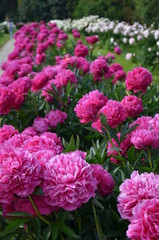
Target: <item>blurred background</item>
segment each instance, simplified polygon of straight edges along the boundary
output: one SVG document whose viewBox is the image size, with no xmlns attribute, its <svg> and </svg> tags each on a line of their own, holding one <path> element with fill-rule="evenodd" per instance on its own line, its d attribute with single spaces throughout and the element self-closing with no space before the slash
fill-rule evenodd
<svg viewBox="0 0 159 240">
<path fill-rule="evenodd" d="M 159 21 L 159 0 L 104 0 L 49 0 L 0 0 L 0 23 L 2 23 L 6 20 L 6 16 L 8 16 L 12 19 L 15 24 L 19 23 L 24 23 L 34 21 L 39 21 L 41 20 L 48 21 L 52 19 L 62 19 L 69 18 L 74 19 L 80 18 L 84 16 L 94 15 L 98 15 L 100 17 L 106 17 L 112 20 L 126 21 L 127 22 L 132 23 L 136 21 L 140 22 L 141 24 L 145 24 L 149 25 L 153 22 L 158 25 Z"/>
</svg>

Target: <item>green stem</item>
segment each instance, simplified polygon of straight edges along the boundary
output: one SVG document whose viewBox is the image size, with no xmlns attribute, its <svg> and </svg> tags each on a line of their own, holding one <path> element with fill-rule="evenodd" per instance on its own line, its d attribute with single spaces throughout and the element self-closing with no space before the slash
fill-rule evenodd
<svg viewBox="0 0 159 240">
<path fill-rule="evenodd" d="M 40 219 L 48 225 L 52 224 L 51 223 L 41 215 L 37 208 L 37 207 L 34 202 L 30 195 L 28 197 L 37 215 Z"/>
<path fill-rule="evenodd" d="M 148 147 L 148 159 L 151 169 L 153 168 L 152 166 L 152 162 L 150 150 Z"/>
<path fill-rule="evenodd" d="M 99 240 L 106 240 L 106 238 L 102 231 L 100 223 L 97 217 L 95 208 L 92 202 L 93 214 L 94 212 L 94 217 L 96 228 L 99 238 Z"/>
</svg>

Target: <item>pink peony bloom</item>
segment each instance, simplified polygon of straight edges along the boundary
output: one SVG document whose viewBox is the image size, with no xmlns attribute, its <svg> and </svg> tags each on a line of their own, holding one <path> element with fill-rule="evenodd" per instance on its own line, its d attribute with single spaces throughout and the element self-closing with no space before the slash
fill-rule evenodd
<svg viewBox="0 0 159 240">
<path fill-rule="evenodd" d="M 106 105 L 102 108 L 100 109 L 99 114 L 103 113 L 107 118 L 107 121 L 109 125 L 113 128 L 117 127 L 119 124 L 126 120 L 126 110 L 124 106 L 119 102 L 118 102 L 115 100 L 109 100 Z M 100 132 L 102 132 L 101 128 L 102 126 L 100 119 L 97 119 L 94 123 L 93 121 L 92 127 L 99 131 Z"/>
<path fill-rule="evenodd" d="M 4 150 L 0 150 L 0 167 L 1 171 L 0 178 L 0 202 L 5 203 L 10 203 L 13 201 L 14 197 L 15 194 L 21 197 L 26 197 L 34 192 L 36 186 L 38 186 L 41 182 L 41 176 L 40 174 L 41 168 L 40 166 L 32 155 L 27 151 L 21 151 L 13 149 L 14 150 L 8 149 L 3 149 Z"/>
<path fill-rule="evenodd" d="M 42 133 L 48 131 L 48 120 L 45 118 L 40 117 L 36 117 L 33 123 L 33 128 L 34 128 L 36 132 Z"/>
<path fill-rule="evenodd" d="M 136 207 L 133 210 L 133 217 L 131 222 L 128 228 L 127 235 L 130 239 L 135 240 L 146 240 L 144 239 L 151 240 L 155 240 L 159 239 L 159 200 L 154 198 L 154 199 L 141 200 L 143 201 L 139 203 L 138 203 Z"/>
<path fill-rule="evenodd" d="M 35 92 L 39 90 L 47 84 L 48 80 L 48 78 L 46 74 L 42 72 L 39 73 L 38 72 L 32 80 L 32 85 L 31 89 L 34 93 Z"/>
<path fill-rule="evenodd" d="M 72 153 L 62 154 L 56 156 L 51 159 L 45 166 L 44 174 L 43 189 L 45 200 L 47 204 L 53 206 L 57 206 L 66 210 L 70 211 L 74 210 L 78 208 L 84 203 L 88 202 L 90 198 L 95 196 L 95 192 L 97 188 L 97 182 L 93 175 L 93 170 L 92 168 L 79 153 L 73 152 Z"/>
<path fill-rule="evenodd" d="M 113 62 L 115 59 L 115 55 L 109 52 L 108 52 L 106 56 L 105 57 L 106 61 L 109 63 Z"/>
<path fill-rule="evenodd" d="M 62 69 L 56 76 L 54 81 L 53 82 L 55 86 L 59 89 L 64 86 L 68 86 L 67 85 L 70 80 L 71 84 L 75 83 L 76 85 L 77 81 L 76 77 L 74 73 L 74 72 L 70 70 Z"/>
<path fill-rule="evenodd" d="M 63 112 L 59 110 L 55 110 L 55 111 L 52 110 L 47 114 L 45 119 L 48 121 L 48 125 L 54 128 L 59 124 L 57 123 L 64 123 L 65 119 L 67 119 L 67 113 Z"/>
<path fill-rule="evenodd" d="M 125 96 L 121 102 L 121 103 L 126 109 L 127 113 L 127 117 L 136 117 L 143 111 L 143 107 L 142 103 L 141 98 L 136 98 L 138 97 L 132 95 L 130 96 Z"/>
<path fill-rule="evenodd" d="M 39 65 L 44 62 L 46 58 L 46 54 L 44 53 L 40 54 L 36 54 L 35 61 L 36 64 Z"/>
<path fill-rule="evenodd" d="M 132 71 L 128 72 L 125 84 L 126 84 L 126 89 L 129 90 L 136 92 L 142 91 L 143 93 L 146 92 L 147 88 L 151 83 L 153 81 L 151 73 L 145 68 L 141 67 L 135 68 Z"/>
<path fill-rule="evenodd" d="M 123 81 L 121 80 L 125 81 L 126 77 L 126 72 L 122 70 L 120 70 L 114 73 L 114 77 L 112 83 L 114 84 L 118 81 Z"/>
<path fill-rule="evenodd" d="M 79 57 L 78 56 L 76 65 L 77 69 L 81 70 L 80 71 L 80 75 L 82 71 L 82 75 L 83 73 L 85 75 L 88 71 L 89 73 L 90 64 L 86 59 L 82 57 Z"/>
<path fill-rule="evenodd" d="M 106 196 L 112 193 L 113 189 L 115 185 L 115 183 L 112 177 L 111 176 L 101 165 L 97 164 L 92 164 L 91 166 L 93 169 L 93 176 L 96 178 L 97 182 L 97 192 L 102 196 Z"/>
<path fill-rule="evenodd" d="M 97 59 L 93 61 L 90 66 L 90 72 L 93 76 L 94 81 L 102 81 L 102 78 L 108 73 L 109 69 L 107 62 L 103 59 Z"/>
<path fill-rule="evenodd" d="M 117 45 L 114 49 L 114 51 L 117 55 L 121 55 L 122 51 L 120 47 L 118 46 Z"/>
<path fill-rule="evenodd" d="M 88 36 L 87 35 L 86 40 L 88 43 L 89 44 L 94 44 L 99 41 L 99 40 L 98 36 Z"/>
<path fill-rule="evenodd" d="M 79 44 L 75 47 L 74 52 L 75 56 L 80 57 L 84 57 L 88 55 L 89 51 L 88 47 L 83 44 Z"/>
<path fill-rule="evenodd" d="M 22 132 L 22 133 L 25 137 L 27 139 L 34 136 L 38 135 L 38 134 L 33 127 L 27 127 L 29 128 L 25 128 Z"/>
<path fill-rule="evenodd" d="M 15 101 L 15 95 L 13 91 L 7 87 L 0 87 L 0 114 L 6 115 L 7 114 L 11 111 L 11 107 L 12 108 Z"/>
<path fill-rule="evenodd" d="M 108 143 L 107 151 L 107 155 L 112 157 L 110 157 L 110 161 L 111 161 L 118 164 L 122 162 L 118 160 L 114 157 L 113 156 L 120 156 L 119 155 L 120 152 L 121 157 L 122 156 L 128 157 L 127 156 L 127 151 L 132 145 L 131 141 L 130 140 L 131 135 L 127 135 L 127 138 L 118 145 L 118 144 L 112 137 L 112 141 L 114 145 L 115 146 L 113 146 L 111 142 Z M 119 147 L 120 149 L 118 153 L 118 151 L 111 149 L 114 147 Z M 117 134 L 118 139 L 120 139 L 120 133 Z M 110 155 L 114 155 L 112 156 Z"/>
<path fill-rule="evenodd" d="M 150 148 L 154 149 L 159 148 L 159 130 L 154 129 L 150 130 L 144 129 L 138 129 L 132 133 L 131 142 L 134 144 L 135 148 L 140 149 L 138 150 Z"/>
<path fill-rule="evenodd" d="M 14 126 L 10 125 L 4 125 L 4 126 L 0 128 L 0 144 L 1 144 L 7 140 L 13 137 L 13 136 L 18 134 L 19 133 L 18 130 L 15 129 Z"/>
<path fill-rule="evenodd" d="M 159 197 L 159 190 L 158 192 L 159 184 L 159 175 L 154 175 L 154 173 L 146 173 L 146 172 L 139 175 L 138 171 L 134 171 L 131 175 L 131 179 L 126 179 L 120 186 L 120 193 L 118 197 L 118 210 L 122 218 L 125 219 L 132 220 L 133 218 L 133 211 L 135 207 L 139 204 L 145 199 L 154 199 L 154 198 L 158 199 Z"/>
<path fill-rule="evenodd" d="M 90 92 L 82 97 L 78 102 L 74 110 L 79 118 L 81 123 L 87 123 L 96 119 L 98 111 L 107 103 L 108 100 L 109 99 L 97 90 L 93 90 L 95 91 Z"/>
<path fill-rule="evenodd" d="M 80 38 L 80 34 L 76 29 L 72 29 L 72 33 L 74 38 Z"/>
</svg>

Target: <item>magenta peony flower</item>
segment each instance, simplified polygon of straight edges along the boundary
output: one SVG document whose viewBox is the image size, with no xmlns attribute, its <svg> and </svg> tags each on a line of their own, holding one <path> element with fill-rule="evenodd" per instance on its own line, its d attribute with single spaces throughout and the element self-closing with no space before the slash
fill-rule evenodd
<svg viewBox="0 0 159 240">
<path fill-rule="evenodd" d="M 121 80 L 125 81 L 126 77 L 126 72 L 122 70 L 120 70 L 114 73 L 114 77 L 112 83 L 114 84 L 118 81 L 123 81 Z"/>
<path fill-rule="evenodd" d="M 35 61 L 36 64 L 38 65 L 42 64 L 45 60 L 46 58 L 46 54 L 44 53 L 40 54 L 36 54 Z"/>
<path fill-rule="evenodd" d="M 4 115 L 8 114 L 11 110 L 11 108 L 12 108 L 15 101 L 15 95 L 13 91 L 7 87 L 0 87 L 0 114 Z"/>
<path fill-rule="evenodd" d="M 143 111 L 143 107 L 142 103 L 141 98 L 136 98 L 138 97 L 132 95 L 130 96 L 125 96 L 121 102 L 122 105 L 126 108 L 127 112 L 127 117 L 136 117 Z"/>
<path fill-rule="evenodd" d="M 126 84 L 126 89 L 129 90 L 136 92 L 142 91 L 143 93 L 146 92 L 147 88 L 151 83 L 153 81 L 151 73 L 145 68 L 141 67 L 135 68 L 132 71 L 128 72 L 125 84 Z"/>
<path fill-rule="evenodd" d="M 121 55 L 122 51 L 120 47 L 118 46 L 117 45 L 114 49 L 114 51 L 117 55 Z"/>
<path fill-rule="evenodd" d="M 141 200 L 143 201 L 139 203 L 138 203 L 136 207 L 133 210 L 133 217 L 131 223 L 130 223 L 127 231 L 127 235 L 130 239 L 135 240 L 146 240 L 144 239 L 151 240 L 155 240 L 159 239 L 159 200 L 154 198 L 154 199 Z"/>
<path fill-rule="evenodd" d="M 87 43 L 90 44 L 94 44 L 99 41 L 99 40 L 98 36 L 87 36 L 86 39 Z"/>
<path fill-rule="evenodd" d="M 31 137 L 33 137 L 37 135 L 38 135 L 38 134 L 33 127 L 27 127 L 29 128 L 25 128 L 22 132 L 22 133 L 25 137 L 27 139 Z"/>
<path fill-rule="evenodd" d="M 45 118 L 39 117 L 39 116 L 35 118 L 33 123 L 33 127 L 36 131 L 37 132 L 42 133 L 48 131 L 48 120 Z"/>
<path fill-rule="evenodd" d="M 113 189 L 115 185 L 115 183 L 112 177 L 111 176 L 101 165 L 97 164 L 92 164 L 91 166 L 93 169 L 93 176 L 96 178 L 97 182 L 97 192 L 102 196 L 106 196 L 112 193 Z"/>
<path fill-rule="evenodd" d="M 72 29 L 72 33 L 74 38 L 80 38 L 80 32 L 75 29 Z"/>
<path fill-rule="evenodd" d="M 115 55 L 109 52 L 108 52 L 106 56 L 105 57 L 106 61 L 109 63 L 113 62 L 115 59 Z"/>
<path fill-rule="evenodd" d="M 15 129 L 14 126 L 10 125 L 4 125 L 4 126 L 0 128 L 0 144 L 1 144 L 7 140 L 13 137 L 13 136 L 18 134 L 19 133 L 18 130 Z"/>
<path fill-rule="evenodd" d="M 80 71 L 80 75 L 82 71 L 82 75 L 83 73 L 85 75 L 88 71 L 89 73 L 90 64 L 86 59 L 82 57 L 78 57 L 77 60 L 76 65 L 77 69 L 81 70 Z"/>
<path fill-rule="evenodd" d="M 45 119 L 48 121 L 48 125 L 54 128 L 59 124 L 57 123 L 64 123 L 65 119 L 67 119 L 67 113 L 63 112 L 59 110 L 55 110 L 55 111 L 52 110 L 47 114 Z"/>
<path fill-rule="evenodd" d="M 32 80 L 32 85 L 31 89 L 34 93 L 35 92 L 39 90 L 47 84 L 48 80 L 48 78 L 46 74 L 42 72 L 38 73 L 36 75 Z"/>
<path fill-rule="evenodd" d="M 119 124 L 126 120 L 126 110 L 124 106 L 119 102 L 118 102 L 115 100 L 109 100 L 106 105 L 106 106 L 100 109 L 99 114 L 104 113 L 102 114 L 106 115 L 108 124 L 113 128 L 117 127 Z M 102 132 L 101 128 L 102 126 L 102 125 L 99 118 L 97 120 L 93 122 L 92 127 L 100 132 Z"/>
<path fill-rule="evenodd" d="M 26 197 L 34 192 L 36 186 L 38 186 L 41 182 L 41 167 L 29 152 L 24 150 L 6 149 L 3 148 L 3 150 L 0 150 L 0 202 L 5 203 L 10 203 L 14 200 L 14 196 L 15 194 L 21 197 Z"/>
<path fill-rule="evenodd" d="M 112 157 L 110 157 L 110 161 L 111 161 L 118 164 L 122 162 L 118 160 L 114 157 L 113 156 L 118 156 L 119 156 L 119 152 L 120 152 L 120 155 L 123 156 L 127 157 L 127 151 L 132 145 L 131 141 L 130 140 L 131 135 L 127 135 L 127 138 L 118 145 L 118 144 L 112 137 L 112 141 L 114 145 L 114 146 L 113 146 L 111 142 L 108 143 L 107 151 L 107 155 Z M 118 151 L 111 149 L 111 147 L 112 149 L 115 145 L 115 147 L 119 147 L 121 149 L 118 153 Z M 120 139 L 120 133 L 117 134 L 118 139 Z M 110 155 L 114 155 L 112 156 Z"/>
<path fill-rule="evenodd" d="M 90 72 L 93 76 L 94 81 L 102 81 L 102 77 L 103 77 L 108 73 L 109 69 L 107 62 L 103 59 L 97 59 L 93 61 L 92 62 L 90 66 Z"/>
<path fill-rule="evenodd" d="M 109 99 L 97 90 L 93 90 L 95 91 L 90 92 L 82 97 L 78 102 L 74 110 L 79 118 L 81 123 L 87 123 L 96 119 L 98 111 L 107 103 L 108 100 Z"/>
<path fill-rule="evenodd" d="M 70 80 L 71 84 L 75 83 L 76 85 L 77 81 L 76 77 L 74 73 L 74 72 L 70 70 L 63 69 L 58 73 L 57 74 L 53 82 L 55 86 L 59 89 L 64 86 L 68 86 L 67 85 Z"/>
<path fill-rule="evenodd" d="M 75 47 L 74 52 L 75 56 L 80 57 L 84 57 L 88 55 L 89 51 L 88 47 L 83 44 L 79 44 Z"/>
<path fill-rule="evenodd" d="M 66 210 L 71 211 L 79 208 L 82 204 L 87 202 L 90 198 L 95 196 L 95 192 L 97 188 L 97 182 L 93 175 L 93 170 L 91 166 L 85 160 L 80 154 L 75 152 L 65 154 L 61 154 L 54 157 L 47 163 L 46 162 L 44 173 L 43 189 L 45 200 L 47 204 L 53 206 L 57 206 Z"/>
<path fill-rule="evenodd" d="M 138 171 L 134 171 L 131 175 L 131 179 L 126 179 L 120 186 L 120 193 L 118 197 L 118 210 L 122 218 L 125 219 L 132 220 L 133 218 L 133 211 L 135 207 L 139 204 L 145 199 L 154 199 L 154 198 L 158 199 L 159 197 L 159 190 L 158 192 L 159 184 L 159 175 L 154 175 L 154 173 L 146 173 L 146 172 L 139 175 Z"/>
<path fill-rule="evenodd" d="M 150 148 L 154 149 L 159 148 L 159 130 L 154 129 L 150 130 L 144 129 L 138 129 L 132 133 L 131 142 L 134 144 L 135 148 L 140 149 L 138 150 Z"/>
</svg>

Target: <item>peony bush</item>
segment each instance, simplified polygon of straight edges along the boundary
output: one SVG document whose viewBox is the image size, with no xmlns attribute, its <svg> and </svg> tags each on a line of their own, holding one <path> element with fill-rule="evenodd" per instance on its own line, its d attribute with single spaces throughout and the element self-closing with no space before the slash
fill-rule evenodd
<svg viewBox="0 0 159 240">
<path fill-rule="evenodd" d="M 71 35 L 60 29 L 56 23 L 34 23 L 26 24 L 15 33 L 15 44 L 13 52 L 9 54 L 7 62 L 2 64 L 3 73 L 0 79 L 0 195 L 1 220 L 0 229 L 0 239 L 54 240 L 65 239 L 99 240 L 134 239 L 159 239 L 158 222 L 158 210 L 159 202 L 158 189 L 159 167 L 159 94 L 158 85 L 153 82 L 152 73 L 144 66 L 139 66 L 126 73 L 120 63 L 116 62 L 115 56 L 123 54 L 122 46 L 117 46 L 111 51 L 97 57 L 94 53 L 94 47 L 102 41 L 99 35 L 87 35 L 83 38 L 79 28 L 72 26 L 72 40 L 68 40 Z"/>
</svg>

